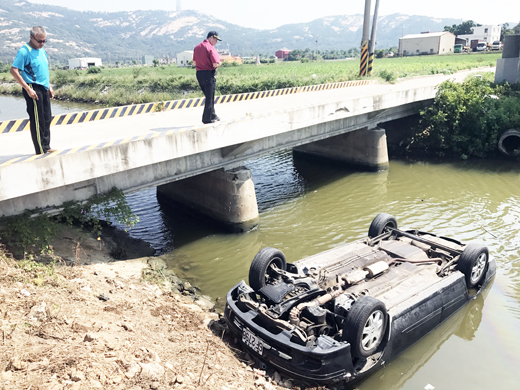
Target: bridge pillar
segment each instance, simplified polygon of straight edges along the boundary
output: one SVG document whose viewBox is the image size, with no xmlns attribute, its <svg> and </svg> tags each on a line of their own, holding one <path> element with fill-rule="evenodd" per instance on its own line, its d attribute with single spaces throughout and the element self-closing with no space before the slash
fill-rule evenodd
<svg viewBox="0 0 520 390">
<path fill-rule="evenodd" d="M 294 148 L 294 152 L 332 160 L 374 171 L 384 170 L 388 169 L 389 163 L 386 136 L 385 130 L 378 127 L 371 129 L 363 129 L 350 132 Z"/>
<path fill-rule="evenodd" d="M 185 205 L 223 224 L 230 230 L 237 233 L 249 231 L 258 225 L 259 216 L 254 185 L 251 171 L 244 167 L 239 167 L 228 170 L 221 169 L 163 185 L 157 187 L 157 194 L 158 198 L 169 200 Z"/>
</svg>

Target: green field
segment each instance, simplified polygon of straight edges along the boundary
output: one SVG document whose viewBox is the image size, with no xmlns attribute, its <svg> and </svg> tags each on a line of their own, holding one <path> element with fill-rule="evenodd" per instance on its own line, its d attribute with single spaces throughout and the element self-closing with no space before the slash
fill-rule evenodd
<svg viewBox="0 0 520 390">
<path fill-rule="evenodd" d="M 198 97 L 203 96 L 198 85 L 193 68 L 179 68 L 175 66 L 167 66 L 151 67 L 137 66 L 135 67 L 102 69 L 100 73 L 89 73 L 85 70 L 59 70 L 51 72 L 51 79 L 58 99 L 94 103 L 111 106 Z M 359 59 L 351 60 L 308 62 L 281 62 L 273 64 L 229 66 L 219 68 L 217 78 L 217 95 L 242 93 L 353 80 L 359 80 Z M 501 53 L 471 54 L 375 59 L 373 73 L 369 79 L 376 79 L 382 82 L 394 82 L 399 78 L 441 73 L 450 74 L 463 69 L 494 66 Z M 0 93 L 21 93 L 20 87 L 13 83 L 12 76 L 8 73 L 1 73 L 0 78 Z"/>
</svg>

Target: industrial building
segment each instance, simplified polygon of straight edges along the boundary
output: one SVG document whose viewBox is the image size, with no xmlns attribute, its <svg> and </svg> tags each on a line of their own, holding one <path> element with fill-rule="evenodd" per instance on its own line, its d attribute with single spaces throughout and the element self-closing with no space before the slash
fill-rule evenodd
<svg viewBox="0 0 520 390">
<path fill-rule="evenodd" d="M 450 32 L 443 31 L 441 32 L 414 34 L 407 35 L 399 39 L 399 55 L 402 56 L 422 55 L 431 54 L 449 54 L 453 53 L 455 41 L 455 35 Z"/>
<path fill-rule="evenodd" d="M 102 62 L 101 58 L 74 58 L 68 60 L 69 65 L 69 69 L 85 69 L 94 66 L 102 66 Z"/>
</svg>

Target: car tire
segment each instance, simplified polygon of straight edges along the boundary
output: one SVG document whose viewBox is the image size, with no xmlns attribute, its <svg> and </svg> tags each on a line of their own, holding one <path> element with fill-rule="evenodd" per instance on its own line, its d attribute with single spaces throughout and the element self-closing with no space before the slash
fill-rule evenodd
<svg viewBox="0 0 520 390">
<path fill-rule="evenodd" d="M 369 228 L 368 235 L 371 238 L 377 237 L 384 232 L 387 227 L 390 227 L 396 229 L 398 228 L 397 220 L 394 216 L 384 213 L 379 213 L 373 220 Z"/>
<path fill-rule="evenodd" d="M 275 264 L 280 270 L 286 270 L 286 258 L 282 251 L 270 247 L 266 247 L 259 251 L 255 256 L 251 264 L 249 272 L 249 284 L 256 292 L 266 285 L 266 281 L 270 276 L 270 265 Z"/>
<path fill-rule="evenodd" d="M 457 269 L 465 275 L 466 283 L 468 288 L 472 288 L 478 285 L 485 277 L 488 268 L 489 258 L 488 248 L 478 243 L 469 243 L 460 256 L 458 262 Z"/>
<path fill-rule="evenodd" d="M 368 296 L 362 296 L 353 304 L 348 314 L 343 331 L 346 332 L 346 340 L 350 344 L 352 356 L 358 358 L 366 358 L 375 353 L 383 340 L 385 334 L 387 322 L 387 311 L 385 305 L 378 299 Z"/>
</svg>

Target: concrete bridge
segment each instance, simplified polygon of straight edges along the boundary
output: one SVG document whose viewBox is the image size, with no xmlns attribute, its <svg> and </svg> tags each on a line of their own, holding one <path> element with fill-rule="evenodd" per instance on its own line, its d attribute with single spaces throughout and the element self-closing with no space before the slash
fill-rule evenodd
<svg viewBox="0 0 520 390">
<path fill-rule="evenodd" d="M 82 201 L 116 187 L 127 193 L 158 186 L 158 195 L 188 205 L 226 224 L 234 231 L 245 231 L 259 223 L 252 173 L 241 165 L 244 161 L 284 149 L 295 148 L 300 152 L 335 160 L 372 170 L 388 169 L 388 159 L 385 130 L 378 124 L 415 114 L 420 107 L 431 103 L 438 84 L 447 79 L 463 80 L 471 72 L 467 71 L 448 76 L 430 76 L 410 79 L 391 85 L 374 84 L 331 89 L 319 88 L 315 91 L 246 100 L 217 105 L 216 110 L 222 120 L 216 124 L 199 125 L 203 108 L 191 107 L 52 127 L 51 147 L 60 151 L 40 156 L 34 156 L 29 131 L 5 132 L 17 124 L 21 128 L 22 121 L 0 124 L 0 216 L 16 215 L 33 208 L 57 209 L 65 201 Z M 93 113 L 80 113 L 73 118 L 85 118 Z M 127 112 L 114 107 L 108 117 L 115 116 L 112 112 Z"/>
</svg>

